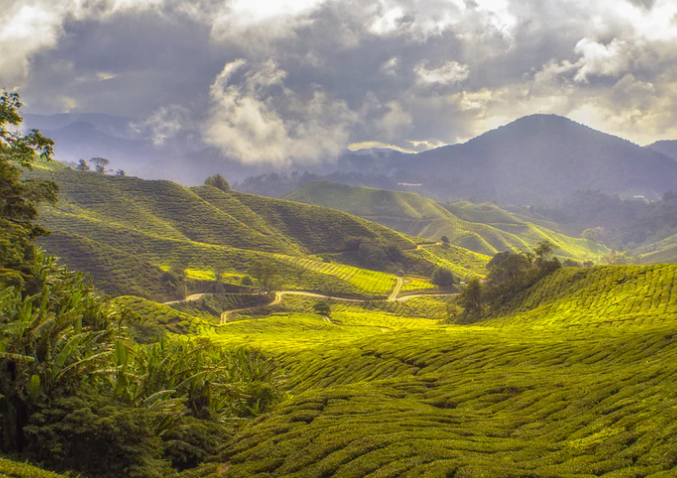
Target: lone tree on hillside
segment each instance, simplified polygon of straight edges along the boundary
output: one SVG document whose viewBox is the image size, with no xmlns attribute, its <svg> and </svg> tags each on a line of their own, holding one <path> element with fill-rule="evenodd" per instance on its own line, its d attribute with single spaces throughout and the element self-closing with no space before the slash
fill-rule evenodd
<svg viewBox="0 0 677 478">
<path fill-rule="evenodd" d="M 204 183 L 205 185 L 212 186 L 224 192 L 228 192 L 231 190 L 228 181 L 224 177 L 219 174 L 217 174 L 207 178 Z"/>
<path fill-rule="evenodd" d="M 94 164 L 95 166 L 95 171 L 98 173 L 105 173 L 106 169 L 106 168 L 110 163 L 111 162 L 107 159 L 99 157 L 95 157 L 90 159 L 90 162 Z"/>
<path fill-rule="evenodd" d="M 450 270 L 439 267 L 432 273 L 431 282 L 439 287 L 444 288 L 449 288 L 454 286 L 457 281 Z"/>
<path fill-rule="evenodd" d="M 440 239 L 441 242 L 444 247 L 448 247 L 450 243 L 450 239 L 445 235 L 443 235 Z"/>
<path fill-rule="evenodd" d="M 121 169 L 118 169 L 115 174 L 118 176 L 124 176 L 126 175 L 125 170 Z"/>
<path fill-rule="evenodd" d="M 90 166 L 87 163 L 84 159 L 80 159 L 75 169 L 80 172 L 87 172 L 91 170 Z"/>
<path fill-rule="evenodd" d="M 325 301 L 318 301 L 313 307 L 314 310 L 318 315 L 325 316 L 329 317 L 331 314 L 331 308 L 329 304 Z"/>
</svg>

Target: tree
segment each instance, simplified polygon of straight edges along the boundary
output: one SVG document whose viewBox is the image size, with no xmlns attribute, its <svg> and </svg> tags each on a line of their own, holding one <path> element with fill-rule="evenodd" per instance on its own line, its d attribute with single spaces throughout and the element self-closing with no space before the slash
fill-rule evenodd
<svg viewBox="0 0 677 478">
<path fill-rule="evenodd" d="M 456 282 L 457 281 L 450 270 L 443 268 L 439 267 L 434 270 L 431 278 L 431 282 L 439 287 L 444 288 L 448 288 L 453 287 Z"/>
<path fill-rule="evenodd" d="M 95 157 L 90 159 L 90 163 L 91 161 L 95 166 L 95 171 L 98 173 L 105 173 L 106 169 L 106 168 L 110 163 L 111 162 L 107 159 L 99 157 Z"/>
<path fill-rule="evenodd" d="M 80 159 L 75 168 L 77 171 L 82 172 L 87 172 L 91 170 L 90 166 L 87 163 L 84 159 Z"/>
<path fill-rule="evenodd" d="M 255 279 L 256 279 L 260 287 L 269 293 L 279 286 L 279 271 L 277 267 L 274 263 L 267 261 L 259 260 L 253 264 L 249 271 L 250 275 Z"/>
<path fill-rule="evenodd" d="M 325 301 L 319 301 L 313 306 L 313 310 L 319 315 L 329 317 L 331 314 L 331 306 Z"/>
<path fill-rule="evenodd" d="M 125 170 L 121 169 L 118 169 L 115 174 L 118 176 L 124 176 L 126 175 Z"/>
<path fill-rule="evenodd" d="M 459 298 L 461 305 L 464 309 L 463 316 L 466 321 L 473 322 L 482 318 L 483 311 L 482 296 L 482 286 L 478 278 L 474 278 L 469 280 L 469 281 L 462 291 Z"/>
<path fill-rule="evenodd" d="M 228 192 L 231 190 L 228 181 L 224 177 L 219 174 L 217 174 L 207 178 L 204 183 L 206 185 L 215 187 L 220 190 L 224 192 Z"/>
<path fill-rule="evenodd" d="M 249 287 L 253 286 L 253 282 L 250 276 L 244 276 L 243 278 L 242 276 L 241 282 L 240 282 L 242 286 L 249 286 Z"/>
<path fill-rule="evenodd" d="M 450 243 L 450 239 L 445 235 L 443 235 L 440 239 L 441 242 L 444 247 L 448 247 Z"/>
<path fill-rule="evenodd" d="M 22 171 L 31 171 L 38 158 L 47 161 L 51 161 L 53 142 L 35 130 L 25 133 L 11 131 L 22 123 L 22 119 L 18 112 L 22 105 L 18 94 L 5 92 L 0 97 L 0 283 L 5 282 L 6 277 L 11 276 L 10 280 L 23 280 L 31 272 L 20 266 L 31 263 L 34 253 L 33 239 L 47 235 L 49 231 L 35 223 L 38 213 L 38 204 L 45 202 L 54 204 L 57 200 L 58 186 L 53 181 L 42 181 L 31 179 L 21 179 Z"/>
<path fill-rule="evenodd" d="M 446 319 L 445 323 L 451 324 L 457 322 L 459 314 L 459 309 L 456 303 L 452 301 L 448 301 L 445 306 Z"/>
</svg>

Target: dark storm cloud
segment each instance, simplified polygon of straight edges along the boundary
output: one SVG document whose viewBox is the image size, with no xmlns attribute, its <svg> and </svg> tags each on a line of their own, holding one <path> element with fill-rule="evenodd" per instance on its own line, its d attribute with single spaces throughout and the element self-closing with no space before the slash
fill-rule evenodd
<svg viewBox="0 0 677 478">
<path fill-rule="evenodd" d="M 83 12 L 65 0 L 59 9 L 36 0 L 36 11 L 11 10 L 29 29 L 41 25 L 29 42 L 18 42 L 23 32 L 4 34 L 0 26 L 0 51 L 15 52 L 3 61 L 14 66 L 11 80 L 22 87 L 22 93 L 33 111 L 59 111 L 71 108 L 139 117 L 142 123 L 159 132 L 160 141 L 187 121 L 200 125 L 208 141 L 244 161 L 273 161 L 281 163 L 327 159 L 351 143 L 383 143 L 411 149 L 458 141 L 530 113 L 557 113 L 640 142 L 677 135 L 674 119 L 677 101 L 677 54 L 672 46 L 677 38 L 677 26 L 672 22 L 677 8 L 670 0 L 602 0 L 594 3 L 581 0 L 448 0 L 360 2 L 356 0 L 302 1 L 295 13 L 249 18 L 245 2 L 204 1 L 198 5 L 180 0 L 109 0 Z M 265 2 L 257 1 L 258 10 L 267 12 Z M 9 37 L 21 47 L 9 49 Z"/>
</svg>

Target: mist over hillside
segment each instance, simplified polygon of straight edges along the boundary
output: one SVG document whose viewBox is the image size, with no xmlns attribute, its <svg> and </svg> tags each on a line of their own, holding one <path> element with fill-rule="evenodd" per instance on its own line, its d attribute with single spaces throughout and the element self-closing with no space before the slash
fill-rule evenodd
<svg viewBox="0 0 677 478">
<path fill-rule="evenodd" d="M 41 128 L 56 141 L 56 157 L 65 162 L 98 156 L 111 160 L 111 167 L 147 179 L 169 179 L 188 185 L 197 185 L 208 175 L 219 173 L 236 183 L 236 188 L 245 192 L 279 197 L 313 180 L 328 179 L 354 185 L 413 191 L 438 200 L 494 201 L 501 204 L 536 204 L 564 199 L 578 190 L 597 190 L 626 197 L 643 196 L 649 199 L 657 199 L 677 186 L 677 149 L 674 142 L 665 141 L 643 148 L 626 140 L 603 133 L 555 115 L 533 115 L 488 132 L 467 142 L 412 154 L 386 149 L 370 149 L 353 152 L 345 151 L 337 158 L 320 158 L 318 163 L 299 166 L 273 166 L 267 163 L 247 164 L 225 156 L 218 150 L 205 144 L 198 130 L 182 130 L 160 141 L 133 119 L 106 115 L 65 114 L 52 116 L 29 115 L 25 126 Z"/>
</svg>

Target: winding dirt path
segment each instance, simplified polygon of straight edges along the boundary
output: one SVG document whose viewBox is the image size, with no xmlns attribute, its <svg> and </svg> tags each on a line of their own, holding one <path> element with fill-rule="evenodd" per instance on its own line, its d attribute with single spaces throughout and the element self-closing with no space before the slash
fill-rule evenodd
<svg viewBox="0 0 677 478">
<path fill-rule="evenodd" d="M 280 304 L 284 295 L 293 295 L 318 298 L 326 299 L 349 302 L 364 302 L 365 299 L 354 299 L 329 296 L 321 294 L 301 291 L 280 291 L 275 293 L 275 299 L 270 303 L 253 307 L 232 310 L 223 312 L 220 317 L 220 323 L 225 325 L 228 321 L 228 318 L 230 314 L 241 312 L 258 308 L 274 306 Z"/>
<path fill-rule="evenodd" d="M 392 302 L 397 301 L 397 298 L 400 291 L 404 283 L 404 280 L 400 277 L 396 277 L 396 284 L 392 292 L 388 298 L 387 299 L 388 302 Z"/>
<path fill-rule="evenodd" d="M 198 294 L 193 294 L 188 296 L 184 299 L 183 300 L 179 300 L 171 301 L 163 303 L 163 305 L 170 305 L 182 303 L 187 302 L 191 302 L 196 301 L 203 297 L 207 293 L 196 293 Z"/>
<path fill-rule="evenodd" d="M 288 295 L 292 295 L 325 299 L 347 302 L 360 303 L 367 299 L 354 299 L 324 295 L 318 293 L 299 291 L 280 291 L 275 293 L 275 299 L 267 304 L 251 307 L 226 311 L 223 312 L 220 317 L 220 324 L 224 324 L 228 323 L 228 319 L 231 314 L 237 313 L 264 307 L 269 307 L 277 305 L 282 302 L 283 296 Z M 418 297 L 431 297 L 450 296 L 457 295 L 457 293 L 423 294 L 416 294 L 399 297 L 397 297 L 404 283 L 403 279 L 398 277 L 397 282 L 391 294 L 386 300 L 388 302 L 403 302 Z"/>
</svg>

